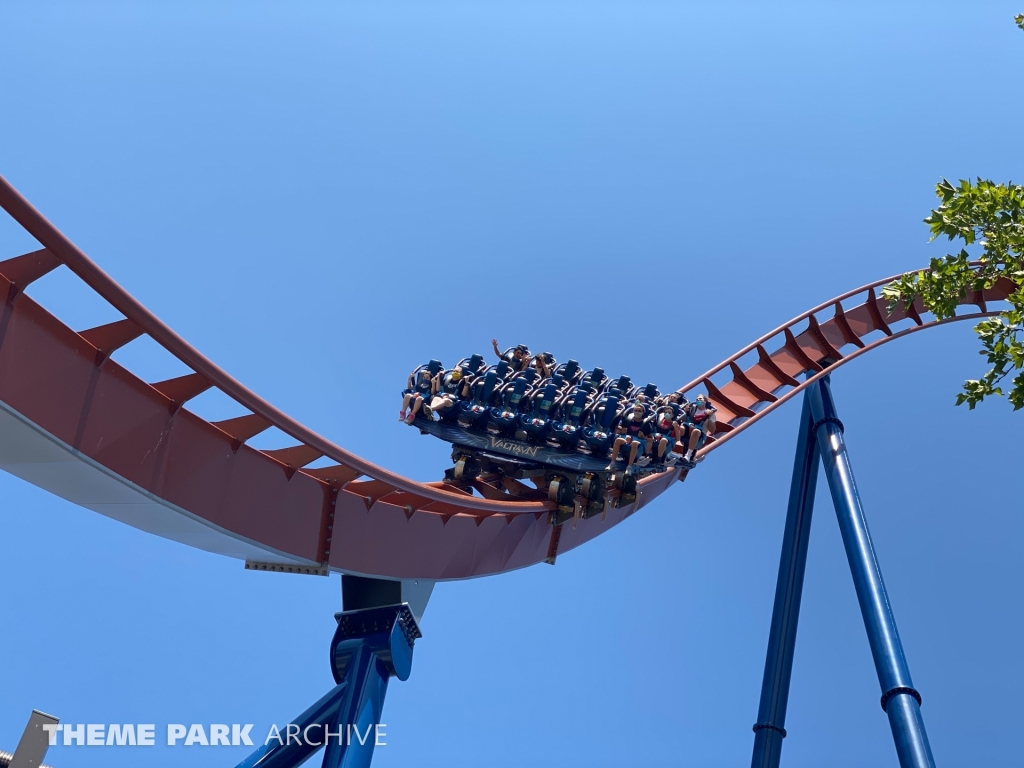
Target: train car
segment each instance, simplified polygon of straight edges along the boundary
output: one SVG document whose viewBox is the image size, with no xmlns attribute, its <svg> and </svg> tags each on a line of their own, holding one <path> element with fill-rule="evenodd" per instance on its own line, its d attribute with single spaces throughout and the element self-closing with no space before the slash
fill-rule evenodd
<svg viewBox="0 0 1024 768">
<path fill-rule="evenodd" d="M 586 518 L 604 512 L 609 504 L 617 506 L 634 502 L 640 478 L 679 467 L 693 468 L 693 464 L 674 449 L 682 412 L 679 406 L 661 397 L 655 385 L 635 386 L 626 375 L 612 380 L 599 367 L 585 372 L 574 359 L 560 365 L 546 352 L 539 366 L 515 369 L 509 364 L 514 348 L 507 351 L 496 365 L 487 366 L 477 354 L 446 371 L 437 360 L 418 367 L 409 376 L 401 418 L 424 433 L 451 443 L 453 466 L 445 472 L 444 482 L 492 498 L 546 498 L 558 504 L 557 523 L 571 516 Z M 424 382 L 428 377 L 432 383 L 427 396 Z"/>
</svg>

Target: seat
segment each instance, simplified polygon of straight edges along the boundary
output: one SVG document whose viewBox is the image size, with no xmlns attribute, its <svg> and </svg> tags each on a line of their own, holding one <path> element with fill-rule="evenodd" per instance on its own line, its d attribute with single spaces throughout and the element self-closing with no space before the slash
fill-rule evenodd
<svg viewBox="0 0 1024 768">
<path fill-rule="evenodd" d="M 611 395 L 598 402 L 595 406 L 591 426 L 583 428 L 583 439 L 593 456 L 606 457 L 615 436 L 612 425 L 618 414 L 619 397 Z"/>
<path fill-rule="evenodd" d="M 459 362 L 458 367 L 462 368 L 465 375 L 475 375 L 480 372 L 484 366 L 484 362 L 482 356 L 478 354 L 474 354 L 469 358 L 465 358 Z"/>
<path fill-rule="evenodd" d="M 417 366 L 410 374 L 408 381 L 411 381 L 414 387 L 418 379 L 420 372 L 426 370 L 432 378 L 438 374 L 443 368 L 442 363 L 437 360 L 430 360 L 428 363 Z"/>
<path fill-rule="evenodd" d="M 582 372 L 577 361 L 570 359 L 567 363 L 557 366 L 554 373 L 561 375 L 567 382 L 576 383 L 578 379 L 582 377 Z"/>
<path fill-rule="evenodd" d="M 561 408 L 562 412 L 561 417 L 553 425 L 550 437 L 564 448 L 575 449 L 579 442 L 581 435 L 581 426 L 587 404 L 589 392 L 581 387 L 576 389 L 575 394 L 571 393 L 562 402 Z"/>
<path fill-rule="evenodd" d="M 553 383 L 549 383 L 533 396 L 533 406 L 530 412 L 519 416 L 519 429 L 526 438 L 534 442 L 542 443 L 546 441 L 552 427 L 551 418 L 557 392 L 557 388 Z"/>
<path fill-rule="evenodd" d="M 530 388 L 524 377 L 515 381 L 505 384 L 500 391 L 500 404 L 490 409 L 489 420 L 490 427 L 502 434 L 512 434 L 516 428 L 522 402 Z"/>
<path fill-rule="evenodd" d="M 590 384 L 598 392 L 602 385 L 606 382 L 607 378 L 603 369 L 599 367 L 595 367 L 594 369 L 588 372 L 582 377 L 581 384 L 584 383 Z"/>
<path fill-rule="evenodd" d="M 539 377 L 538 372 L 533 368 L 528 368 L 522 371 L 512 373 L 508 381 L 513 381 L 523 379 L 531 386 L 536 382 Z"/>
<path fill-rule="evenodd" d="M 498 363 L 488 366 L 482 368 L 478 375 L 482 375 L 484 376 L 488 373 L 493 371 L 497 378 L 499 385 L 507 380 L 509 371 L 509 364 L 503 360 Z"/>
<path fill-rule="evenodd" d="M 497 380 L 497 376 L 493 370 L 473 382 L 471 389 L 471 399 L 460 401 L 459 406 L 458 424 L 467 429 L 486 429 L 488 413 Z"/>
</svg>

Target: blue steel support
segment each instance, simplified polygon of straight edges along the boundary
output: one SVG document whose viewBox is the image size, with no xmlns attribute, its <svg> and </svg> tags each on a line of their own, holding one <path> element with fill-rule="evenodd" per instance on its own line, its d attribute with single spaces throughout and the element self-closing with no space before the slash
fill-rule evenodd
<svg viewBox="0 0 1024 768">
<path fill-rule="evenodd" d="M 889 719 L 901 768 L 935 768 L 920 709 L 921 697 L 913 685 L 868 529 L 843 437 L 843 427 L 837 416 L 827 376 L 807 390 L 814 420 L 813 431 L 817 440 L 839 523 L 882 692 L 881 704 Z"/>
<path fill-rule="evenodd" d="M 338 735 L 329 739 L 322 764 L 323 768 L 369 768 L 378 735 L 377 731 L 390 675 L 402 680 L 408 679 L 411 669 L 413 643 L 421 634 L 407 604 L 343 612 L 337 615 L 338 627 L 332 644 L 331 661 L 336 682 L 350 681 L 349 693 L 336 714 L 331 732 Z"/>
<path fill-rule="evenodd" d="M 383 664 L 369 648 L 364 645 L 352 651 L 347 677 L 363 683 L 350 689 L 350 693 L 339 708 L 329 730 L 335 736 L 328 742 L 322 764 L 323 768 L 367 768 L 370 764 L 378 736 L 375 727 L 379 724 L 388 683 L 389 674 Z"/>
<path fill-rule="evenodd" d="M 786 736 L 785 721 L 806 562 L 819 460 L 819 451 L 812 430 L 813 423 L 809 399 L 805 394 L 795 458 L 767 653 L 757 722 L 754 726 L 755 737 L 751 768 L 779 768 L 783 740 Z"/>
<path fill-rule="evenodd" d="M 322 768 L 369 768 L 378 738 L 384 736 L 378 730 L 389 679 L 393 676 L 405 681 L 410 675 L 414 640 L 421 636 L 408 604 L 397 604 L 343 612 L 336 615 L 338 626 L 332 642 L 330 655 L 332 670 L 337 686 L 298 718 L 281 729 L 281 739 L 272 739 L 242 762 L 236 768 L 296 768 L 326 744 Z"/>
<path fill-rule="evenodd" d="M 235 768 L 289 768 L 300 765 L 321 747 L 310 742 L 318 741 L 322 743 L 324 726 L 334 721 L 348 689 L 348 682 L 342 682 L 298 717 L 290 722 L 299 728 L 299 738 L 289 739 L 287 744 L 284 739 L 271 739 L 239 764 Z"/>
</svg>

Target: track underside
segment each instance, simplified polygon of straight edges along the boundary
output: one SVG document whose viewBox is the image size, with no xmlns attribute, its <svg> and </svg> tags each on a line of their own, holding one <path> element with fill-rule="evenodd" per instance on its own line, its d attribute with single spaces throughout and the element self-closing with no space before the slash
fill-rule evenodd
<svg viewBox="0 0 1024 768">
<path fill-rule="evenodd" d="M 334 571 L 399 579 L 457 579 L 496 573 L 554 559 L 624 520 L 687 475 L 679 466 L 640 479 L 635 488 L 600 506 L 574 503 L 571 515 L 563 498 L 550 499 L 550 478 L 540 493 L 503 470 L 498 483 L 486 470 L 476 475 L 472 493 L 450 482 L 419 483 L 369 463 L 311 431 L 257 396 L 196 351 L 112 280 L 0 177 L 0 204 L 42 247 L 0 262 L 0 467 L 58 495 L 144 530 L 233 557 L 318 573 Z M 692 400 L 698 391 L 707 393 L 718 409 L 718 431 L 698 453 L 701 458 L 736 436 L 829 371 L 885 342 L 939 324 L 918 306 L 891 311 L 875 291 L 893 277 L 852 291 L 817 307 L 776 329 L 681 388 Z M 25 293 L 34 281 L 60 267 L 71 270 L 124 317 L 117 322 L 76 332 L 62 323 Z M 113 352 L 146 334 L 188 367 L 190 374 L 166 381 L 145 382 L 110 358 Z M 214 387 L 239 404 L 238 417 L 212 423 L 187 410 L 188 401 Z M 1014 286 L 1008 281 L 964 299 L 967 311 L 945 322 L 991 317 L 990 303 L 1004 300 Z M 274 450 L 254 450 L 247 441 L 274 426 L 295 441 Z M 575 497 L 588 468 L 581 464 L 572 479 Z M 308 466 L 326 457 L 329 467 Z"/>
</svg>

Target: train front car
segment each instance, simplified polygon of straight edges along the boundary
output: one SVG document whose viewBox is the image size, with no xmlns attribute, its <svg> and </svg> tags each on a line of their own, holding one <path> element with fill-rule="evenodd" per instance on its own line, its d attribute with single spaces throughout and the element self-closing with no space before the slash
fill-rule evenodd
<svg viewBox="0 0 1024 768">
<path fill-rule="evenodd" d="M 449 370 L 434 360 L 413 370 L 403 393 L 402 419 L 422 432 L 452 443 L 453 466 L 445 472 L 444 482 L 490 499 L 549 499 L 557 504 L 556 524 L 568 519 L 602 514 L 609 504 L 619 506 L 634 502 L 640 478 L 679 466 L 693 468 L 685 453 L 695 430 L 706 431 L 691 422 L 691 405 L 677 392 L 662 397 L 655 385 L 635 386 L 627 375 L 612 380 L 599 367 L 585 372 L 574 359 L 560 365 L 549 352 L 525 359 L 522 345 L 499 354 L 499 362 L 488 367 L 479 354 L 465 359 Z"/>
</svg>

